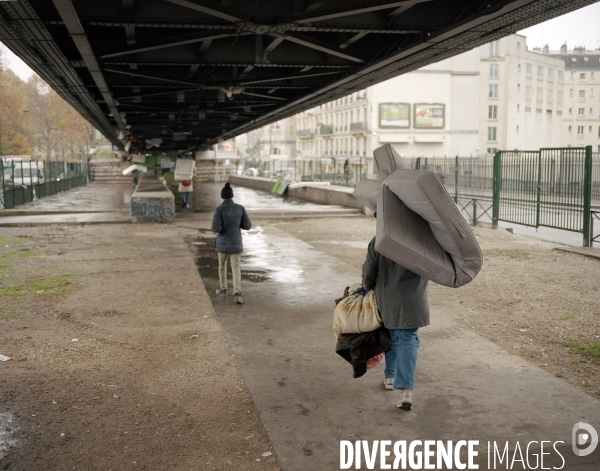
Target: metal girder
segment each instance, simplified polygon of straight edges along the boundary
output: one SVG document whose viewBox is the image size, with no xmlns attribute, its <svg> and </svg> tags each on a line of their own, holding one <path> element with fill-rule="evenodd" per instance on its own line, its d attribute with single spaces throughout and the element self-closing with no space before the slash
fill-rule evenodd
<svg viewBox="0 0 600 471">
<path fill-rule="evenodd" d="M 113 98 L 109 87 L 104 77 L 87 37 L 79 20 L 71 0 L 52 0 L 66 26 L 75 44 L 88 68 L 90 74 L 97 85 L 114 119 L 124 136 L 127 136 L 128 132 L 121 118 L 120 113 Z"/>
<path fill-rule="evenodd" d="M 138 151 L 143 151 L 145 138 L 164 137 L 160 151 L 185 147 L 192 149 L 254 129 L 382 81 L 481 45 L 532 25 L 589 4 L 597 0 L 488 0 L 484 3 L 465 0 L 283 0 L 276 2 L 219 2 L 212 0 L 113 0 L 106 2 L 63 0 L 22 0 L 0 3 L 0 39 L 116 145 L 121 145 L 114 123 L 124 132 L 124 123 L 118 109 L 126 109 L 131 136 L 138 136 Z M 186 145 L 172 140 L 171 132 L 193 132 Z M 177 34 L 184 28 L 190 35 Z M 135 46 L 126 45 L 135 38 Z"/>
<path fill-rule="evenodd" d="M 197 43 L 207 43 L 206 50 L 213 39 L 219 39 L 234 36 L 234 34 L 218 34 L 220 35 L 201 36 L 201 37 L 178 41 L 158 44 L 154 45 L 107 54 L 100 56 L 101 59 L 105 59 L 127 55 L 143 52 L 151 51 Z"/>
<path fill-rule="evenodd" d="M 378 11 L 401 7 L 407 4 L 412 4 L 417 3 L 413 0 L 403 0 L 405 1 L 388 2 L 390 1 L 368 2 L 360 2 L 354 5 L 349 5 L 341 8 L 322 10 L 324 11 L 314 10 L 308 13 L 291 18 L 287 21 L 299 24 L 311 23 L 321 21 L 348 16 L 358 15 Z"/>
</svg>

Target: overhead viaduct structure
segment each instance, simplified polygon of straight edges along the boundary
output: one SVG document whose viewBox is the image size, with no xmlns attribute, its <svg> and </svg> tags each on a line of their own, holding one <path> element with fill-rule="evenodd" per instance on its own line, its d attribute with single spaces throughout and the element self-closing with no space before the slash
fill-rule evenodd
<svg viewBox="0 0 600 471">
<path fill-rule="evenodd" d="M 131 140 L 133 150 L 162 150 L 194 150 L 203 148 L 385 80 L 460 53 L 536 24 L 596 2 L 592 0 L 408 0 L 397 1 L 323 0 L 0 0 L 0 40 L 119 148 Z"/>
</svg>

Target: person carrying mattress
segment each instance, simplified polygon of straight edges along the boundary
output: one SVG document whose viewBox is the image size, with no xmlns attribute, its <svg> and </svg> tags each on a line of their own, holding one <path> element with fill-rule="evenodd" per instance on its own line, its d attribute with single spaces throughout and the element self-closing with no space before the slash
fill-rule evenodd
<svg viewBox="0 0 600 471">
<path fill-rule="evenodd" d="M 384 325 L 390 331 L 391 343 L 385 354 L 384 388 L 388 390 L 399 389 L 402 393 L 397 407 L 409 411 L 412 407 L 414 386 L 419 345 L 418 328 L 430 325 L 430 318 L 428 296 L 428 280 L 422 277 L 381 255 L 375 249 L 375 237 L 369 243 L 367 256 L 362 269 L 362 285 L 367 290 L 374 289 L 380 314 Z"/>
</svg>

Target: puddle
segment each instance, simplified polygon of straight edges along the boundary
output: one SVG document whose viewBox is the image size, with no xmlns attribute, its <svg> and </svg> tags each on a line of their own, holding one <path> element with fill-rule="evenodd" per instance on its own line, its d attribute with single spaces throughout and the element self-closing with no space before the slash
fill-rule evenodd
<svg viewBox="0 0 600 471">
<path fill-rule="evenodd" d="M 219 266 L 217 253 L 214 248 L 214 241 L 208 241 L 200 240 L 196 238 L 187 238 L 185 241 L 193 256 L 195 265 L 203 280 L 211 285 L 215 282 L 215 287 L 218 283 L 218 270 Z M 264 283 L 272 280 L 272 275 L 266 270 L 255 269 L 255 264 L 251 261 L 256 257 L 246 252 L 242 255 L 241 268 L 241 274 L 242 282 L 259 283 Z M 229 281 L 231 284 L 231 266 L 228 264 L 228 275 Z M 246 246 L 246 238 L 244 238 L 244 243 Z M 214 240 L 214 234 L 211 233 Z"/>
</svg>

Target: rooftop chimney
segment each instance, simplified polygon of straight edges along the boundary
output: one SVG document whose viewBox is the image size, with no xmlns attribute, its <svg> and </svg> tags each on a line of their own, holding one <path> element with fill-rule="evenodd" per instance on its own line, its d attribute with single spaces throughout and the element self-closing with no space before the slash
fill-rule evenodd
<svg viewBox="0 0 600 471">
<path fill-rule="evenodd" d="M 543 48 L 543 53 L 545 54 L 549 54 L 549 46 L 547 43 Z"/>
<path fill-rule="evenodd" d="M 560 52 L 566 54 L 568 52 L 567 43 L 566 41 L 560 48 Z"/>
</svg>

